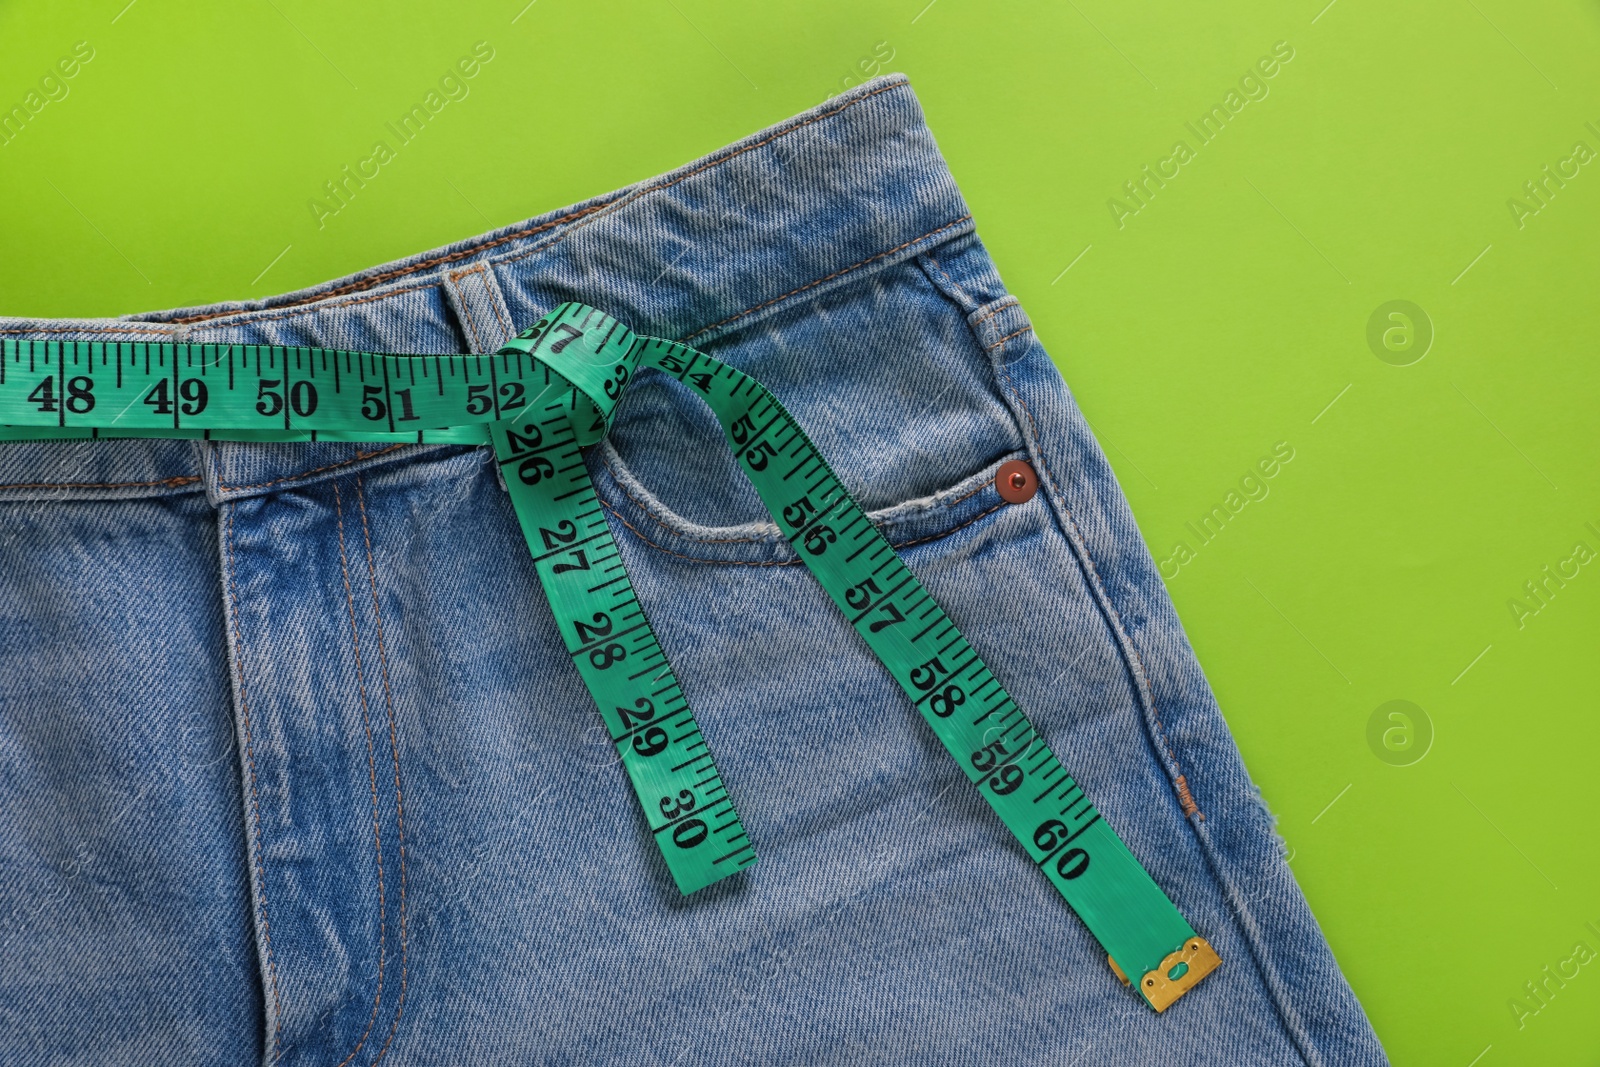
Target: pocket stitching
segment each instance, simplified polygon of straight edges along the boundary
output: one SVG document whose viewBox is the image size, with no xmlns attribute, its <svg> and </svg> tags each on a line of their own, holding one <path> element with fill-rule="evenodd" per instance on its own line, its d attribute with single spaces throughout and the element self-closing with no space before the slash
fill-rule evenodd
<svg viewBox="0 0 1600 1067">
<path fill-rule="evenodd" d="M 974 299 L 929 252 L 918 257 L 934 285 L 951 303 L 962 309 L 964 301 L 973 306 L 967 313 L 967 324 L 977 343 L 990 357 L 991 372 L 1027 418 L 1027 427 L 1018 424 L 1029 455 L 1037 464 L 1052 507 L 1069 531 L 1065 531 L 1088 586 L 1107 612 L 1119 649 L 1136 678 L 1136 688 L 1154 726 L 1154 733 L 1169 762 L 1168 774 L 1184 816 L 1204 820 L 1161 719 L 1146 665 L 1089 553 L 1087 542 L 1075 520 L 1039 442 L 1038 423 L 1011 377 L 1010 361 L 999 359 L 999 352 L 1014 339 L 1032 331 L 1031 321 L 1015 296 L 1007 293 L 983 304 Z M 1013 306 L 1023 317 L 1023 326 L 986 345 L 979 328 Z"/>
<path fill-rule="evenodd" d="M 690 537 L 682 531 L 675 529 L 656 513 L 657 505 L 642 499 L 630 488 L 631 472 L 621 472 L 610 462 L 613 449 L 602 446 L 595 451 L 613 481 L 628 499 L 646 516 L 668 533 L 676 537 Z M 691 539 L 699 543 L 717 544 L 736 543 L 777 543 L 777 538 L 767 537 L 745 537 L 705 538 L 695 537 Z M 628 529 L 634 529 L 630 524 Z"/>
<path fill-rule="evenodd" d="M 1205 818 L 1192 794 L 1160 715 L 1142 656 L 1129 635 L 1120 614 L 1087 549 L 1087 544 L 1065 500 L 1042 449 L 1038 447 L 1039 435 L 1037 421 L 1012 379 L 1008 363 L 1002 363 L 997 372 L 1004 380 L 1007 390 L 1028 418 L 1030 454 L 1036 456 L 1044 476 L 1044 481 L 1062 517 L 1071 528 L 1071 537 L 1075 550 L 1102 602 L 1111 616 L 1121 645 L 1137 665 L 1138 684 L 1143 698 L 1148 707 L 1163 749 L 1171 762 L 1172 782 L 1184 815 L 1194 817 L 1201 821 Z M 1009 340 L 1032 329 L 1031 324 L 986 347 L 992 353 Z"/>
<path fill-rule="evenodd" d="M 717 559 L 692 556 L 670 549 L 651 540 L 632 524 L 613 505 L 597 494 L 597 498 L 604 508 L 647 546 L 669 555 L 694 563 L 763 567 L 788 566 L 804 562 L 797 556 L 788 559 L 770 560 L 743 560 Z M 904 542 L 889 542 L 892 548 L 896 550 L 945 538 L 1008 506 L 1006 502 L 1002 501 L 946 530 Z M 966 499 L 980 490 L 974 490 L 959 499 Z"/>
</svg>

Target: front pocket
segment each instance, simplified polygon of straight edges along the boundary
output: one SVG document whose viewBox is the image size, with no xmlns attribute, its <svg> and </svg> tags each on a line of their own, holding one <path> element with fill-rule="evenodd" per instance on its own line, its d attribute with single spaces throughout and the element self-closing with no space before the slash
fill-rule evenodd
<svg viewBox="0 0 1600 1067">
<path fill-rule="evenodd" d="M 861 507 L 870 513 L 938 497 L 1023 448 L 1023 438 L 996 378 L 991 358 L 974 335 L 966 310 L 949 300 L 915 261 L 900 261 L 863 272 L 850 284 L 793 299 L 736 328 L 696 339 L 702 351 L 759 381 L 785 406 Z M 763 537 L 749 526 L 767 521 L 767 513 L 729 450 L 721 429 L 692 386 L 649 370 L 631 382 L 600 455 L 633 496 L 685 537 L 714 541 Z"/>
<path fill-rule="evenodd" d="M 618 537 L 629 536 L 652 548 L 683 559 L 712 564 L 775 566 L 799 565 L 801 560 L 775 523 L 766 518 L 734 526 L 713 527 L 697 524 L 671 511 L 640 484 L 621 463 L 609 443 L 602 443 L 589 454 L 589 469 Z M 994 511 L 1011 506 L 1001 497 L 995 483 L 1001 465 L 1023 455 L 1020 451 L 999 456 L 979 471 L 936 493 L 867 512 L 868 518 L 897 549 L 930 542 L 987 519 Z"/>
</svg>

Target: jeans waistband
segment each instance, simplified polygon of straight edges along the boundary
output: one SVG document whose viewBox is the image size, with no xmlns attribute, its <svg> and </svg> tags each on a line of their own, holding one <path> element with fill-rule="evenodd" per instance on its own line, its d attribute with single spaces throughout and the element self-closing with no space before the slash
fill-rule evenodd
<svg viewBox="0 0 1600 1067">
<path fill-rule="evenodd" d="M 706 344 L 727 332 L 746 328 L 795 297 L 819 295 L 870 270 L 971 233 L 972 219 L 923 119 L 921 109 L 903 75 L 880 78 L 669 173 L 546 215 L 301 291 L 259 300 L 98 319 L 0 318 L 0 336 L 71 340 L 266 343 L 426 353 L 491 351 L 556 303 L 573 298 L 602 307 L 639 332 Z M 0 494 L 49 486 L 112 497 L 207 489 L 219 495 L 256 490 L 410 450 L 442 447 L 339 444 L 241 445 L 172 441 L 15 443 L 0 447 Z"/>
</svg>

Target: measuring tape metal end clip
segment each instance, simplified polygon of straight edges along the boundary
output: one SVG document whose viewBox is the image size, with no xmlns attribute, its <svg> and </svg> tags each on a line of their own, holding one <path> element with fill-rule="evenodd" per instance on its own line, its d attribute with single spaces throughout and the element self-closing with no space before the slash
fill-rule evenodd
<svg viewBox="0 0 1600 1067">
<path fill-rule="evenodd" d="M 1207 940 L 1197 935 L 1176 951 L 1165 957 L 1157 968 L 1147 972 L 1141 978 L 1138 991 L 1156 1012 L 1160 1013 L 1220 965 L 1220 958 Z M 1112 957 L 1107 956 L 1107 961 L 1115 975 L 1125 986 L 1132 984 Z"/>
<path fill-rule="evenodd" d="M 627 385 L 643 367 L 670 376 L 712 408 L 734 456 L 793 550 L 1028 855 L 1105 949 L 1115 973 L 1159 1013 L 1219 966 L 1219 957 L 1175 907 L 1049 749 L 1044 738 L 854 499 L 795 419 L 766 388 L 745 373 L 678 342 L 640 336 L 593 306 L 565 302 L 491 355 L 404 355 L 265 345 L 0 340 L 0 439 L 162 437 L 246 441 L 407 441 L 490 444 L 564 644 L 614 743 L 653 838 L 679 891 L 687 895 L 751 867 L 757 857 L 699 726 L 633 588 L 582 451 L 605 437 Z"/>
</svg>

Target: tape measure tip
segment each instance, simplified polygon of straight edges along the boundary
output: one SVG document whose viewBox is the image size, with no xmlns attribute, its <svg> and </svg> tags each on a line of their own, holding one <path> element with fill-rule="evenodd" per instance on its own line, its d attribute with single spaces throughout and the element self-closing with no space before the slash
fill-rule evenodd
<svg viewBox="0 0 1600 1067">
<path fill-rule="evenodd" d="M 1186 940 L 1180 948 L 1164 957 L 1158 967 L 1145 973 L 1141 978 L 1138 989 L 1141 996 L 1159 1014 L 1220 966 L 1220 957 L 1203 937 L 1196 935 Z M 1129 980 L 1108 956 L 1113 969 L 1124 982 Z"/>
</svg>

